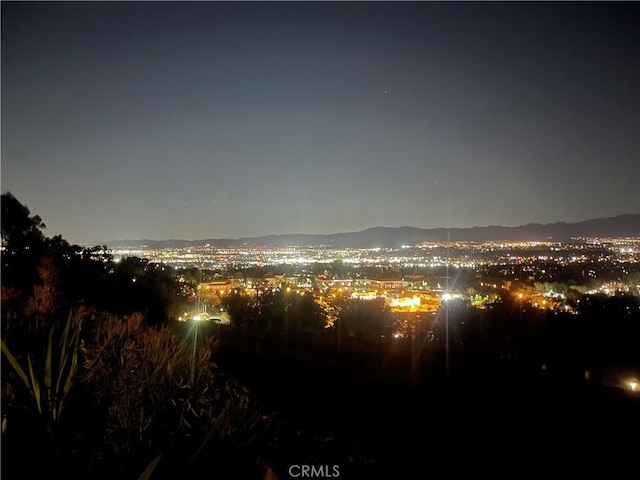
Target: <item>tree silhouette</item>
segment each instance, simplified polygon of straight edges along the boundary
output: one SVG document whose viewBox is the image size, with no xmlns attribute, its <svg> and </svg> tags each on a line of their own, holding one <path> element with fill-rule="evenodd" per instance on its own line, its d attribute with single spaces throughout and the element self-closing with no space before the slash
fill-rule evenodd
<svg viewBox="0 0 640 480">
<path fill-rule="evenodd" d="M 344 335 L 356 338 L 371 340 L 378 340 L 392 333 L 393 319 L 390 313 L 389 307 L 385 304 L 384 299 L 380 298 L 374 300 L 346 299 L 341 307 L 341 312 L 337 322 L 341 323 L 340 327 Z"/>
<path fill-rule="evenodd" d="M 29 209 L 24 205 L 11 193 L 3 193 L 1 199 L 2 214 L 1 218 L 2 244 L 2 280 L 3 286 L 11 286 L 15 288 L 18 295 L 22 298 L 30 293 L 26 292 L 38 277 L 37 268 L 45 246 L 45 238 L 41 230 L 47 227 L 38 215 L 32 215 Z"/>
</svg>

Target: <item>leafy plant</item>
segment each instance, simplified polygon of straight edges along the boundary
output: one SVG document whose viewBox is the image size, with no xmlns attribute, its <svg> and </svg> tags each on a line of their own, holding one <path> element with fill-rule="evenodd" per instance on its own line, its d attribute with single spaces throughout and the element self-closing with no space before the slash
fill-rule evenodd
<svg viewBox="0 0 640 480">
<path fill-rule="evenodd" d="M 47 338 L 47 342 L 43 352 L 26 352 L 26 366 L 22 365 L 16 356 L 11 352 L 4 339 L 0 341 L 1 348 L 9 363 L 30 393 L 50 435 L 55 439 L 55 432 L 60 422 L 65 402 L 73 383 L 77 371 L 80 332 L 79 321 L 75 327 L 71 311 L 61 333 L 55 323 L 50 326 Z"/>
<path fill-rule="evenodd" d="M 162 453 L 160 453 L 149 463 L 138 479 L 139 480 L 150 480 L 160 461 L 162 456 Z"/>
</svg>

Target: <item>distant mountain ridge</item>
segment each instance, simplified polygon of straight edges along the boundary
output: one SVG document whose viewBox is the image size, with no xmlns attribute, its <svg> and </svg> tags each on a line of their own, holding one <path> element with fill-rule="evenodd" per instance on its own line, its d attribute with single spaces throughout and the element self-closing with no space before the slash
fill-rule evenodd
<svg viewBox="0 0 640 480">
<path fill-rule="evenodd" d="M 352 248 L 399 247 L 403 245 L 414 245 L 427 242 L 466 241 L 480 242 L 489 241 L 550 241 L 565 242 L 576 237 L 640 237 L 640 214 L 623 214 L 614 217 L 598 218 L 575 223 L 560 222 L 547 224 L 532 223 L 515 227 L 493 226 L 462 228 L 439 228 L 427 229 L 407 226 L 397 227 L 374 227 L 355 232 L 328 234 L 288 234 L 226 239 L 178 240 L 115 240 L 104 243 L 110 248 L 143 247 L 157 249 L 207 245 L 219 247 L 229 247 L 247 245 L 257 245 L 273 247 L 282 246 L 300 246 L 323 245 L 339 248 Z"/>
</svg>

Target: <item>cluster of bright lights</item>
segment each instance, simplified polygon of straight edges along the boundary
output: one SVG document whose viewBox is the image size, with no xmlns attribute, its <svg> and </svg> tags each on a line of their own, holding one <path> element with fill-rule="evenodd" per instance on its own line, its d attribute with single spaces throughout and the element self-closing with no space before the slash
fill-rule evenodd
<svg viewBox="0 0 640 480">
<path fill-rule="evenodd" d="M 373 300 L 377 298 L 378 296 L 377 292 L 373 291 L 370 291 L 366 292 L 354 292 L 351 294 L 351 298 L 363 300 Z"/>
<path fill-rule="evenodd" d="M 460 294 L 446 292 L 442 294 L 442 298 L 441 296 L 443 302 L 447 302 L 453 300 L 462 298 Z"/>
<path fill-rule="evenodd" d="M 396 299 L 389 299 L 389 305 L 393 307 L 418 307 L 421 303 L 421 299 L 417 295 L 412 297 L 404 297 Z"/>
</svg>

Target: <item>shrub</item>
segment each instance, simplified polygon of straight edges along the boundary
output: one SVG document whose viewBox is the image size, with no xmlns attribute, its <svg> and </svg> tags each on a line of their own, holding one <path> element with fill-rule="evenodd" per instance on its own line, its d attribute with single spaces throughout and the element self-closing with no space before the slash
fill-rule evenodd
<svg viewBox="0 0 640 480">
<path fill-rule="evenodd" d="M 125 318 L 110 316 L 94 321 L 92 336 L 81 346 L 84 365 L 82 381 L 98 409 L 103 412 L 105 423 L 102 457 L 125 461 L 146 458 L 170 447 L 187 443 L 201 446 L 211 439 L 246 442 L 258 433 L 265 420 L 250 400 L 247 390 L 218 371 L 211 359 L 217 345 L 215 337 L 198 337 L 197 324 L 186 337 L 181 338 L 166 327 L 145 326 L 142 315 L 135 314 Z"/>
</svg>

